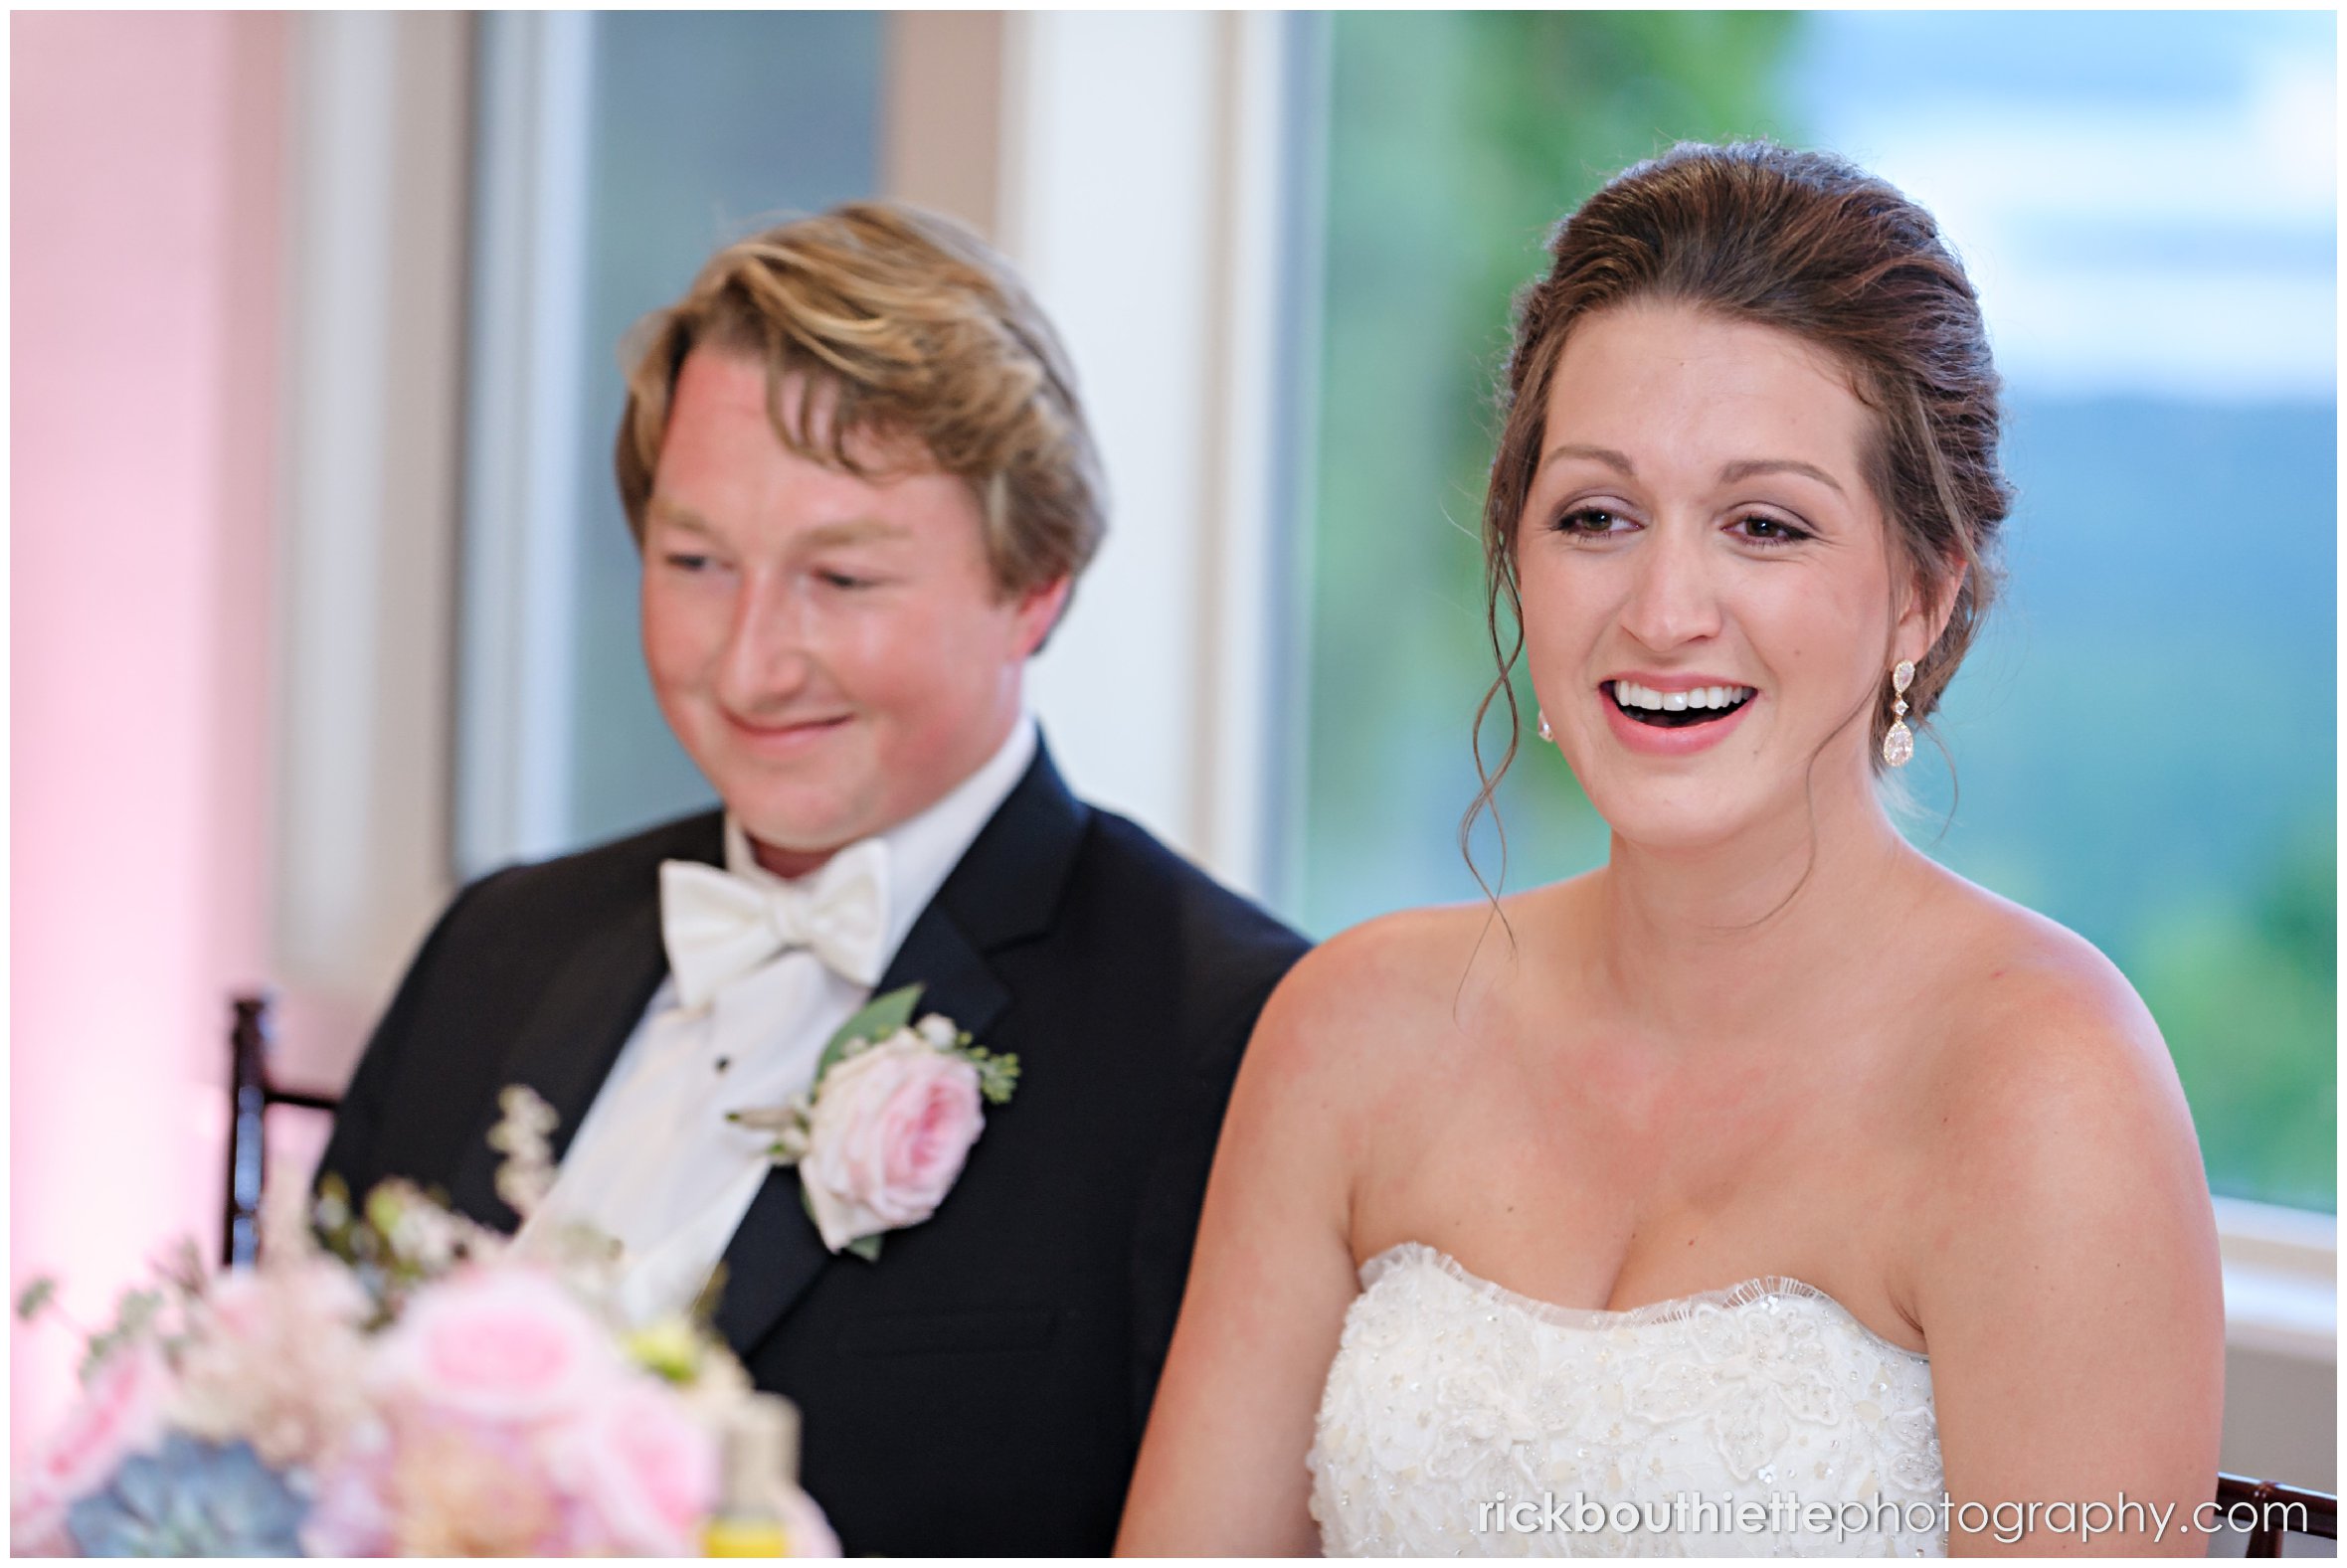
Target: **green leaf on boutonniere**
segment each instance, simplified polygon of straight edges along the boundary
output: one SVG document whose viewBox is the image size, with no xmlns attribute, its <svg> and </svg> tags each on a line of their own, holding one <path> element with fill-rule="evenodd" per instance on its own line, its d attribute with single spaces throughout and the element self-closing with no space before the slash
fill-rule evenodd
<svg viewBox="0 0 2347 1568">
<path fill-rule="evenodd" d="M 997 1055 L 981 1046 L 965 1046 L 959 1053 L 979 1070 L 982 1096 L 989 1104 L 1001 1105 L 1008 1103 L 1015 1089 L 1019 1072 L 1019 1062 L 1016 1053 Z"/>
<path fill-rule="evenodd" d="M 910 1024 L 924 986 L 916 983 L 874 997 L 845 1022 L 832 1036 L 819 1057 L 814 1076 L 818 1087 L 824 1074 L 845 1055 L 849 1046 L 858 1042 L 877 1043 Z"/>
<path fill-rule="evenodd" d="M 875 1263 L 880 1253 L 883 1233 L 874 1233 L 847 1243 L 839 1251 L 859 1257 L 868 1263 Z M 801 1188 L 803 1204 L 811 1223 L 815 1224 L 819 1233 L 819 1222 L 816 1218 L 811 1194 L 802 1180 Z"/>
</svg>

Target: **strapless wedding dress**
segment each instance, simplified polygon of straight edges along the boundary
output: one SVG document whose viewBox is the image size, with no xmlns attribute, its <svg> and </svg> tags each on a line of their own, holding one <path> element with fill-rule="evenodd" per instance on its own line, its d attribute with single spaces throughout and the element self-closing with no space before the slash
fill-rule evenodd
<svg viewBox="0 0 2347 1568">
<path fill-rule="evenodd" d="M 1625 1311 L 1567 1308 L 1526 1298 L 1473 1275 L 1439 1250 L 1412 1241 L 1367 1261 L 1330 1371 L 1311 1453 L 1312 1508 L 1327 1555 L 1945 1555 L 1942 1470 L 1927 1357 L 1882 1340 L 1823 1292 L 1789 1279 L 1768 1279 Z"/>
</svg>

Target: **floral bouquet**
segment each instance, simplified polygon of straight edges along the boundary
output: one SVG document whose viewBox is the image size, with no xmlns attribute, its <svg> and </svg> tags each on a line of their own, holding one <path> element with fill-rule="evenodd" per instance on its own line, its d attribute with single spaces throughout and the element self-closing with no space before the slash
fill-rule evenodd
<svg viewBox="0 0 2347 1568">
<path fill-rule="evenodd" d="M 55 1436 L 14 1477 L 10 1543 L 16 1553 L 114 1555 L 693 1555 L 720 1500 L 720 1436 L 755 1397 L 741 1368 L 697 1312 L 627 1330 L 612 1308 L 617 1249 L 589 1231 L 545 1227 L 514 1241 L 473 1224 L 404 1182 L 383 1183 L 357 1209 L 330 1181 L 312 1209 L 297 1188 L 271 1193 L 260 1267 L 211 1278 L 189 1243 L 155 1289 L 125 1295 L 114 1324 L 88 1340 L 79 1402 Z M 504 1155 L 498 1194 L 526 1216 L 551 1182 L 551 1109 L 522 1088 L 506 1090 L 492 1142 Z M 813 1504 L 777 1475 L 773 1499 L 794 1555 L 837 1555 L 837 1545 Z M 40 1281 L 18 1303 L 27 1321 L 54 1311 L 55 1289 Z"/>
</svg>

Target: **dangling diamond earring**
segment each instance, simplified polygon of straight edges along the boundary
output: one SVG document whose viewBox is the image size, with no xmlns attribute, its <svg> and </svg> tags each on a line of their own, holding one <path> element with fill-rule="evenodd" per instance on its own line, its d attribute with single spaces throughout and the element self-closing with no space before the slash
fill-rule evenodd
<svg viewBox="0 0 2347 1568">
<path fill-rule="evenodd" d="M 1551 727 L 1544 714 L 1544 710 L 1536 710 L 1537 716 L 1537 722 L 1536 733 L 1541 741 L 1553 743 L 1554 738 Z"/>
<path fill-rule="evenodd" d="M 1903 697 L 1914 676 L 1914 663 L 1909 660 L 1900 660 L 1891 674 L 1896 699 L 1893 704 L 1894 723 L 1887 732 L 1882 743 L 1882 755 L 1885 763 L 1892 768 L 1904 767 L 1911 759 L 1914 751 L 1913 734 L 1902 720 L 1909 707 Z"/>
</svg>

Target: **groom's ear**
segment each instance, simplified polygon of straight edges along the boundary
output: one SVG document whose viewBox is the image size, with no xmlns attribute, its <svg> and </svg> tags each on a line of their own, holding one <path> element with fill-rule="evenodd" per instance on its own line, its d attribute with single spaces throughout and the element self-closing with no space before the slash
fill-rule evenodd
<svg viewBox="0 0 2347 1568">
<path fill-rule="evenodd" d="M 1016 604 L 1014 645 L 1021 660 L 1031 656 L 1042 646 L 1064 610 L 1072 586 L 1072 575 L 1064 574 L 1046 583 L 1014 594 Z"/>
</svg>

